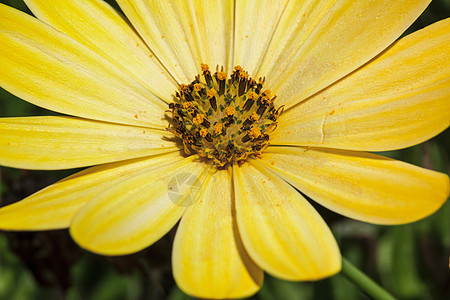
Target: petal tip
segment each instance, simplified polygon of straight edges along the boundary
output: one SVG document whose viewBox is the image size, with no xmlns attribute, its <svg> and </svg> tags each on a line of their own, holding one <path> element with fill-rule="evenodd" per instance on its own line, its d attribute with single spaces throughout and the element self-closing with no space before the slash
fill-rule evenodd
<svg viewBox="0 0 450 300">
<path fill-rule="evenodd" d="M 95 236 L 92 237 L 85 233 L 78 230 L 72 225 L 69 229 L 70 234 L 73 240 L 82 248 L 90 252 L 105 256 L 119 256 L 132 254 L 140 251 L 150 245 L 148 245 L 137 247 L 133 244 L 127 245 L 124 243 L 120 244 L 119 242 L 115 243 L 102 242 L 95 239 Z"/>
<path fill-rule="evenodd" d="M 210 287 L 198 286 L 192 286 L 185 282 L 181 281 L 176 277 L 174 272 L 175 281 L 177 285 L 185 294 L 202 299 L 232 299 L 245 298 L 250 297 L 255 294 L 260 290 L 262 283 L 262 279 L 260 283 L 256 283 L 256 281 L 254 286 L 249 286 L 244 289 L 235 290 L 224 292 L 216 290 Z"/>
</svg>

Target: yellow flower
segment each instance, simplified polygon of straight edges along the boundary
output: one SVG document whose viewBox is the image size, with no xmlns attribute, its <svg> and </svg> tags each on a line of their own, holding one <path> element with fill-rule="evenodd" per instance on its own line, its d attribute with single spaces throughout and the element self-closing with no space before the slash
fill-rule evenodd
<svg viewBox="0 0 450 300">
<path fill-rule="evenodd" d="M 437 22 L 400 40 L 395 41 L 421 13 L 429 2 L 420 0 L 232 1 L 167 1 L 117 0 L 133 28 L 115 11 L 103 1 L 85 0 L 26 0 L 27 5 L 40 20 L 0 4 L 0 86 L 31 103 L 68 115 L 76 116 L 5 118 L 0 120 L 0 164 L 9 167 L 49 170 L 93 166 L 0 210 L 0 228 L 7 230 L 43 230 L 69 227 L 74 240 L 85 249 L 105 255 L 120 255 L 136 252 L 156 242 L 180 220 L 173 247 L 173 275 L 181 289 L 195 297 L 230 298 L 252 295 L 261 287 L 264 271 L 286 280 L 315 280 L 338 273 L 342 265 L 337 245 L 325 222 L 295 188 L 327 208 L 354 219 L 380 224 L 401 224 L 424 218 L 438 209 L 449 195 L 449 180 L 446 175 L 365 152 L 400 149 L 425 141 L 447 128 L 450 121 L 450 46 L 450 19 Z M 168 107 L 172 100 L 188 101 L 195 96 L 191 109 L 209 108 L 199 124 L 188 123 L 172 103 L 172 116 Z M 252 116 L 254 112 L 258 114 L 244 131 L 254 127 L 252 137 L 232 137 L 228 130 L 238 133 L 243 116 Z M 238 82 L 246 82 L 228 97 L 226 74 L 233 74 L 234 65 Z M 206 92 L 209 66 L 223 66 L 214 79 L 214 92 Z M 263 108 L 258 112 L 236 105 L 245 97 Z M 266 96 L 264 103 L 253 99 L 267 87 L 277 99 Z M 212 127 L 219 118 L 224 119 L 224 133 L 216 135 Z M 190 90 L 196 74 L 204 74 L 199 86 Z M 236 113 L 226 116 L 220 111 L 230 103 Z M 217 144 L 235 138 L 230 146 Z M 201 126 L 205 135 L 195 135 Z M 264 89 L 257 92 L 257 85 L 263 83 Z M 238 90 L 251 92 L 248 98 Z"/>
</svg>

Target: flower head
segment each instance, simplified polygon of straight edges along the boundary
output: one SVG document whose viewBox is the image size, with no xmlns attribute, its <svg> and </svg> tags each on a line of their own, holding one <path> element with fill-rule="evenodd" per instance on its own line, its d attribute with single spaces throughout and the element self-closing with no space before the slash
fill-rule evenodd
<svg viewBox="0 0 450 300">
<path fill-rule="evenodd" d="M 298 190 L 327 208 L 354 219 L 379 224 L 401 224 L 424 218 L 438 209 L 449 195 L 449 179 L 446 175 L 366 152 L 400 149 L 425 141 L 447 128 L 450 122 L 449 84 L 450 20 L 444 20 L 396 41 L 425 8 L 430 1 L 367 1 L 363 0 L 285 1 L 168 1 L 116 0 L 130 23 L 103 1 L 85 0 L 47 1 L 25 0 L 38 20 L 0 3 L 0 86 L 27 101 L 70 116 L 14 118 L 0 118 L 0 165 L 33 169 L 62 169 L 92 166 L 36 193 L 17 203 L 0 209 L 0 228 L 7 230 L 39 230 L 67 228 L 80 247 L 105 255 L 120 255 L 136 252 L 154 243 L 179 222 L 173 248 L 173 274 L 179 287 L 191 295 L 212 298 L 233 298 L 251 295 L 262 285 L 263 271 L 287 280 L 314 280 L 335 274 L 340 270 L 341 260 L 337 244 L 325 222 Z"/>
</svg>

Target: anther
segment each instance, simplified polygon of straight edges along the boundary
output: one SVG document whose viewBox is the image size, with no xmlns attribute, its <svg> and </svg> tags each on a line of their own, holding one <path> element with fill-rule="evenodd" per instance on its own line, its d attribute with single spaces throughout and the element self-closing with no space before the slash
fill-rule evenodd
<svg viewBox="0 0 450 300">
<path fill-rule="evenodd" d="M 257 82 L 257 86 L 255 90 L 255 91 L 258 95 L 263 87 L 263 82 L 261 82 L 261 78 L 258 84 Z"/>
<path fill-rule="evenodd" d="M 175 92 L 175 102 L 169 105 L 169 112 L 173 113 L 172 126 L 167 129 L 182 139 L 186 154 L 195 152 L 199 155 L 209 159 L 219 167 L 235 163 L 240 164 L 244 162 L 248 156 L 259 157 L 261 153 L 269 144 L 269 134 L 276 128 L 278 115 L 283 111 L 272 105 L 277 96 L 272 96 L 270 90 L 263 90 L 265 79 L 261 78 L 257 81 L 253 80 L 241 66 L 236 66 L 228 79 L 223 67 L 217 66 L 216 71 L 213 76 L 207 64 L 201 64 L 202 74 L 195 76 L 195 80 L 188 85 L 179 85 L 179 91 Z"/>
<path fill-rule="evenodd" d="M 250 118 L 247 118 L 243 123 L 242 127 L 240 128 L 243 129 L 244 129 L 248 126 L 254 123 L 253 122 Z"/>
<path fill-rule="evenodd" d="M 267 107 L 266 105 L 263 105 L 259 106 L 256 112 L 257 114 L 261 116 L 265 111 Z"/>
<path fill-rule="evenodd" d="M 244 136 L 241 141 L 244 143 L 245 143 L 251 140 L 251 138 L 248 134 Z"/>
<path fill-rule="evenodd" d="M 189 101 L 193 102 L 194 100 L 194 99 L 190 92 L 185 92 L 184 95 L 187 101 Z"/>
<path fill-rule="evenodd" d="M 219 86 L 219 90 L 218 92 L 219 96 L 222 96 L 224 94 L 225 90 L 226 78 L 226 74 L 223 70 L 223 68 L 222 66 L 222 71 L 219 72 L 219 71 L 214 74 L 218 82 Z"/>
<path fill-rule="evenodd" d="M 257 113 L 253 112 L 243 123 L 242 129 L 243 128 L 250 125 L 259 120 L 259 117 Z M 275 121 L 274 119 L 273 121 Z"/>
<path fill-rule="evenodd" d="M 202 73 L 208 86 L 211 87 L 212 85 L 212 78 L 211 73 L 207 64 L 202 63 L 201 65 Z"/>
<path fill-rule="evenodd" d="M 203 126 L 207 128 L 209 128 L 211 125 L 211 123 L 206 119 L 205 118 L 201 124 Z"/>
<path fill-rule="evenodd" d="M 250 99 L 248 99 L 245 103 L 243 109 L 247 111 L 249 111 L 255 102 L 254 100 Z"/>
<path fill-rule="evenodd" d="M 189 86 L 184 84 L 180 84 L 179 87 L 180 91 L 188 91 L 189 90 Z"/>
<path fill-rule="evenodd" d="M 246 90 L 246 88 L 247 80 L 244 78 L 239 81 L 239 85 L 238 94 L 240 98 L 244 93 Z"/>
<path fill-rule="evenodd" d="M 215 97 L 213 97 L 209 99 L 210 105 L 214 111 L 217 111 L 217 102 Z"/>
</svg>

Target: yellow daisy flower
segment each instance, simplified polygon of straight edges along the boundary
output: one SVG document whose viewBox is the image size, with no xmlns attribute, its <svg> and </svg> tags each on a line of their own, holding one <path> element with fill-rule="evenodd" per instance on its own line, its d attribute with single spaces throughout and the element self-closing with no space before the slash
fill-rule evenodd
<svg viewBox="0 0 450 300">
<path fill-rule="evenodd" d="M 187 293 L 198 297 L 225 298 L 245 297 L 259 291 L 264 271 L 286 280 L 315 280 L 340 272 L 341 258 L 337 245 L 327 225 L 297 189 L 323 206 L 350 218 L 378 224 L 401 224 L 424 218 L 438 209 L 449 196 L 449 179 L 446 175 L 366 152 L 400 149 L 425 141 L 447 128 L 450 121 L 450 46 L 450 19 L 437 22 L 396 42 L 431 1 L 415 0 L 323 0 L 200 1 L 116 0 L 127 19 L 101 0 L 24 0 L 38 19 L 0 4 L 0 86 L 31 103 L 71 116 L 12 118 L 0 119 L 0 164 L 8 167 L 49 170 L 93 166 L 0 210 L 0 228 L 6 230 L 39 230 L 68 228 L 75 241 L 85 249 L 105 255 L 121 255 L 136 252 L 154 243 L 180 221 L 173 246 L 173 275 L 179 287 Z"/>
</svg>

